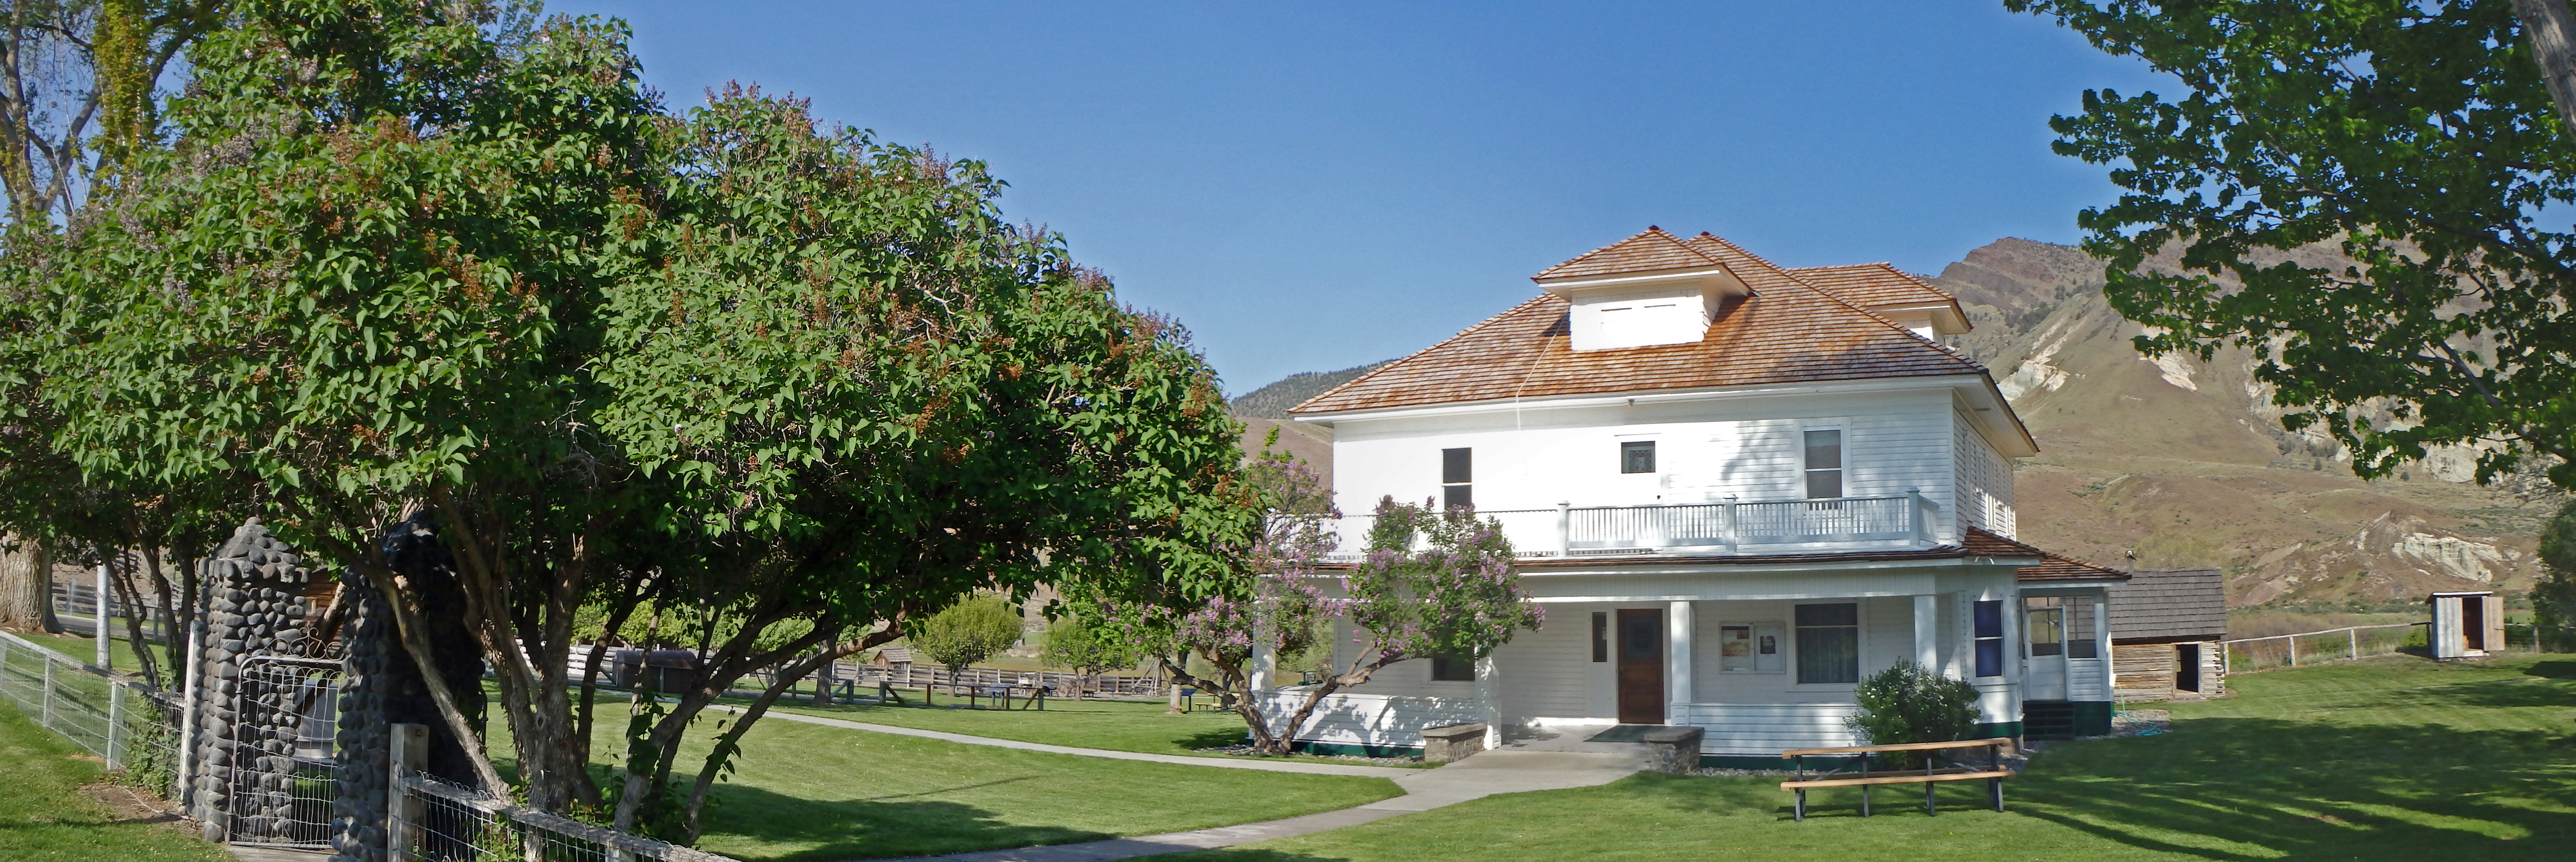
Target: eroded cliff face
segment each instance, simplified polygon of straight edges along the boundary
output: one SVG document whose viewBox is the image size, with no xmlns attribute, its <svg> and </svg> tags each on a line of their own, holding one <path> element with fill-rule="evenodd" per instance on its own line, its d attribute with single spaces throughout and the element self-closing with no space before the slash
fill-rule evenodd
<svg viewBox="0 0 2576 862">
<path fill-rule="evenodd" d="M 2141 356 L 2130 342 L 2145 329 L 2118 316 L 2101 296 L 2101 265 L 2075 248 L 2008 238 L 1975 250 L 1931 280 L 1960 297 L 1976 329 L 1952 342 L 1987 365 L 2044 450 L 2017 471 L 2022 539 L 2105 564 L 2162 567 L 2216 566 L 2228 571 L 2232 603 L 2321 600 L 2399 601 L 2438 589 L 2526 590 L 2539 573 L 2532 552 L 2538 527 L 2562 498 L 2527 480 L 2490 488 L 2471 484 L 2477 452 L 2466 449 L 2440 451 L 2387 480 L 2366 483 L 2350 475 L 2348 454 L 2323 434 L 2286 432 L 2268 386 L 2253 379 L 2251 351 L 2223 349 L 2211 362 Z M 2323 251 L 2282 257 L 2328 260 Z"/>
</svg>

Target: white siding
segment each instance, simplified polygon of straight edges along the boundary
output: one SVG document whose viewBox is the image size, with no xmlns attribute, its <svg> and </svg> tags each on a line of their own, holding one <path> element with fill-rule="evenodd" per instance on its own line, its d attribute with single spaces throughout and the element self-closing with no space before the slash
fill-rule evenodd
<svg viewBox="0 0 2576 862">
<path fill-rule="evenodd" d="M 1427 659 L 1411 659 L 1389 665 L 1375 672 L 1366 684 L 1344 689 L 1353 692 L 1377 695 L 1470 699 L 1476 696 L 1476 683 L 1469 681 L 1435 681 L 1431 679 L 1433 663 Z M 1363 645 L 1353 643 L 1353 627 L 1347 619 L 1336 619 L 1334 623 L 1335 645 L 1334 668 L 1340 669 L 1348 668 Z"/>
<path fill-rule="evenodd" d="M 1705 728 L 1701 753 L 1728 755 L 1775 755 L 1792 748 L 1831 747 L 1864 744 L 1848 727 L 1844 720 L 1858 712 L 1856 704 L 1743 704 L 1695 703 L 1680 705 L 1676 722 Z"/>
<path fill-rule="evenodd" d="M 1607 676 L 1613 663 L 1591 663 L 1590 614 L 1607 606 L 1549 606 L 1547 623 L 1541 630 L 1516 632 L 1512 641 L 1495 650 L 1494 663 L 1502 722 L 1507 726 L 1526 724 L 1535 719 L 1572 719 L 1604 717 L 1592 704 L 1593 676 Z M 1614 708 L 1606 717 L 1616 717 Z"/>
<path fill-rule="evenodd" d="M 1408 748 L 1420 748 L 1423 729 L 1486 721 L 1485 703 L 1471 698 L 1398 697 L 1338 692 L 1320 702 L 1294 740 L 1299 742 Z M 1262 713 L 1276 723 L 1294 712 L 1309 695 L 1308 690 L 1293 688 L 1255 693 Z"/>
<path fill-rule="evenodd" d="M 2070 659 L 2068 663 L 2068 699 L 2074 701 L 2112 701 L 2109 663 L 2100 659 Z"/>
<path fill-rule="evenodd" d="M 1804 499 L 1802 431 L 1832 429 L 1844 431 L 1844 487 L 1849 496 L 1896 496 L 1915 488 L 1943 509 L 1934 529 L 1940 539 L 1955 540 L 1950 395 L 1944 390 L 1858 395 L 1766 396 L 1717 401 L 1523 410 L 1448 416 L 1341 421 L 1336 426 L 1334 485 L 1343 510 L 1364 515 L 1382 495 L 1415 502 L 1439 496 L 1442 449 L 1473 449 L 1472 494 L 1478 508 L 1493 511 L 1553 509 L 1560 501 L 1580 507 L 1722 502 L 1730 495 L 1743 502 Z M 1657 443 L 1657 472 L 1647 474 L 1620 473 L 1619 443 L 1648 440 Z"/>
</svg>

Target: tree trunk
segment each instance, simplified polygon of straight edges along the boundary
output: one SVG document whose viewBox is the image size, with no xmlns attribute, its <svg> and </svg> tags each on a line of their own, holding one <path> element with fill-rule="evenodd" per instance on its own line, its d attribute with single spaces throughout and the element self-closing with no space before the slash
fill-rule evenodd
<svg viewBox="0 0 2576 862">
<path fill-rule="evenodd" d="M 50 572 L 52 565 L 50 555 L 41 541 L 11 536 L 0 539 L 0 547 L 11 541 L 19 544 L 15 550 L 0 549 L 0 626 L 60 634 L 63 630 L 52 609 Z"/>
<path fill-rule="evenodd" d="M 2549 93 L 2558 110 L 2562 125 L 2562 133 L 2576 140 L 2576 17 L 2572 17 L 2566 0 L 2515 0 L 2515 10 Z"/>
</svg>

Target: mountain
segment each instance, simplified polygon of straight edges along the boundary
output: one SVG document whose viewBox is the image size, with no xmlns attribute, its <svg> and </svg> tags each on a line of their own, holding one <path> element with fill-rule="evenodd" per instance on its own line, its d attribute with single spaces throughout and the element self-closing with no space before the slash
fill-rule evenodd
<svg viewBox="0 0 2576 862">
<path fill-rule="evenodd" d="M 1294 374 L 1229 400 L 1230 412 L 1247 426 L 1240 445 L 1247 454 L 1259 452 L 1272 431 L 1279 433 L 1275 448 L 1309 464 L 1329 478 L 1332 465 L 1331 431 L 1326 428 L 1287 420 L 1287 411 L 1294 406 L 1388 363 L 1383 361 L 1337 371 Z"/>
<path fill-rule="evenodd" d="M 2540 524 L 2563 498 L 2527 480 L 2489 489 L 2473 484 L 2474 451 L 2441 451 L 2385 480 L 2365 482 L 2351 475 L 2348 453 L 2324 435 L 2284 431 L 2266 385 L 2254 380 L 2249 351 L 2222 350 L 2208 363 L 2174 357 L 2149 360 L 2130 346 L 2142 326 L 2119 317 L 2103 298 L 2101 265 L 2075 248 L 2008 238 L 1975 250 L 1930 281 L 1958 296 L 1975 328 L 1952 344 L 1985 363 L 2041 445 L 2041 455 L 2022 461 L 2016 478 L 2021 540 L 2104 564 L 2162 568 L 2213 566 L 2226 570 L 2232 604 L 2323 602 L 2386 606 L 2439 589 L 2527 590 L 2539 571 L 2532 553 Z M 2335 259 L 2329 250 L 2281 256 L 2319 264 Z"/>
</svg>

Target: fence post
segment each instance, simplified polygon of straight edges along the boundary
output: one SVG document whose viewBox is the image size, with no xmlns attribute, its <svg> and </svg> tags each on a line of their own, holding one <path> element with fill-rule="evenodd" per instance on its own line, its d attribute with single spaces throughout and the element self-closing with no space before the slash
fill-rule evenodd
<svg viewBox="0 0 2576 862">
<path fill-rule="evenodd" d="M 111 610 L 109 604 L 108 593 L 109 566 L 103 564 L 97 568 L 94 601 L 94 629 L 96 664 L 102 669 L 112 669 L 109 620 Z"/>
<path fill-rule="evenodd" d="M 405 782 L 410 773 L 425 769 L 428 746 L 428 728 L 421 724 L 398 723 L 391 725 L 390 754 L 387 772 L 387 791 L 386 856 L 390 861 L 411 859 L 415 847 L 414 834 L 418 824 L 426 817 L 426 806 L 418 794 L 409 792 Z"/>
<path fill-rule="evenodd" d="M 2296 646 L 2295 635 L 2288 635 L 2283 637 L 2286 643 L 2290 666 L 2294 667 L 2298 666 L 2298 657 L 2296 651 Z"/>
<path fill-rule="evenodd" d="M 2347 629 L 2350 642 L 2351 658 L 2357 660 L 2358 652 L 2357 627 Z"/>
<path fill-rule="evenodd" d="M 109 685 L 110 689 L 106 746 L 104 757 L 106 769 L 111 773 L 120 771 L 120 732 L 123 719 L 123 706 L 125 687 L 111 680 Z"/>
<path fill-rule="evenodd" d="M 54 662 L 48 659 L 43 662 L 43 684 L 41 717 L 40 724 L 49 729 L 53 729 L 54 719 Z"/>
</svg>

